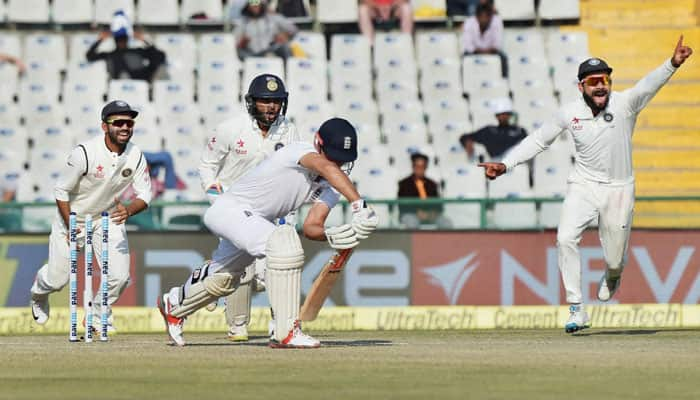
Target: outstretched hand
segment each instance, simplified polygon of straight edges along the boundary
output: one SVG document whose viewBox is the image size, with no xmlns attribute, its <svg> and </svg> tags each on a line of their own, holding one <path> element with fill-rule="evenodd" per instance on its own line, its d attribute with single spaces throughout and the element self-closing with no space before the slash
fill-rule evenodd
<svg viewBox="0 0 700 400">
<path fill-rule="evenodd" d="M 506 165 L 502 163 L 496 162 L 484 162 L 477 165 L 482 168 L 483 166 L 486 177 L 492 180 L 505 173 L 506 171 Z"/>
<path fill-rule="evenodd" d="M 692 56 L 692 48 L 687 46 L 683 45 L 683 35 L 681 35 L 676 45 L 673 56 L 671 60 L 672 65 L 676 68 L 680 67 L 691 54 Z"/>
</svg>

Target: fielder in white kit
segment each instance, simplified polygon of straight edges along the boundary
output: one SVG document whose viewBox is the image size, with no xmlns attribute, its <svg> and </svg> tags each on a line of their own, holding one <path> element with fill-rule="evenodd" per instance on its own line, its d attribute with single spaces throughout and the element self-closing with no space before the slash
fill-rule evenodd
<svg viewBox="0 0 700 400">
<path fill-rule="evenodd" d="M 590 319 L 582 304 L 581 263 L 578 245 L 585 228 L 597 219 L 599 235 L 607 268 L 600 281 L 597 294 L 599 300 L 608 301 L 620 286 L 621 275 L 625 264 L 635 196 L 632 162 L 632 136 L 637 117 L 642 110 L 692 53 L 692 49 L 684 45 L 681 35 L 671 58 L 638 82 L 633 88 L 620 92 L 610 92 L 612 70 L 602 59 L 592 58 L 580 63 L 578 75 L 581 98 L 560 108 L 554 121 L 546 124 L 525 139 L 506 156 L 502 163 L 481 163 L 487 177 L 494 179 L 542 152 L 562 133 L 568 131 L 574 139 L 576 154 L 575 166 L 568 179 L 568 189 L 563 203 L 557 237 L 558 261 L 571 313 L 564 329 L 569 334 L 589 327 Z"/>
<path fill-rule="evenodd" d="M 303 234 L 311 240 L 327 240 L 332 248 L 341 249 L 352 248 L 376 229 L 378 221 L 375 213 L 362 199 L 347 175 L 357 157 L 357 135 L 351 124 L 344 119 L 334 118 L 323 123 L 314 139 L 314 143 L 295 142 L 280 149 L 235 182 L 231 188 L 219 197 L 204 215 L 204 224 L 214 233 L 223 239 L 212 260 L 194 271 L 183 285 L 173 288 L 158 299 L 158 307 L 164 319 L 169 337 L 177 345 L 184 346 L 183 325 L 186 317 L 220 297 L 227 296 L 236 289 L 247 266 L 257 258 L 267 257 L 266 280 L 267 292 L 274 315 L 275 330 L 270 340 L 270 347 L 310 348 L 319 346 L 320 342 L 302 332 L 299 318 L 301 269 L 304 262 L 304 252 L 296 230 L 289 224 L 275 226 L 274 221 L 308 202 L 313 204 L 303 224 Z M 351 204 L 353 214 L 352 223 L 326 229 L 324 225 L 326 218 L 339 199 L 341 193 Z"/>
<path fill-rule="evenodd" d="M 102 242 L 102 231 L 99 227 L 101 212 L 106 211 L 110 212 L 109 237 L 109 277 L 108 281 L 109 331 L 114 332 L 111 315 L 111 306 L 119 297 L 129 282 L 130 259 L 125 224 L 128 218 L 146 209 L 151 199 L 151 181 L 148 173 L 146 160 L 137 146 L 130 142 L 137 112 L 125 102 L 117 100 L 106 104 L 101 113 L 104 136 L 96 137 L 75 147 L 68 157 L 66 164 L 57 181 L 54 189 L 57 206 L 57 212 L 52 227 L 49 240 L 49 260 L 37 273 L 35 281 L 31 289 L 31 308 L 34 319 L 38 324 L 45 324 L 49 317 L 49 294 L 60 290 L 69 282 L 70 264 L 70 253 L 68 239 L 68 227 L 69 213 L 76 212 L 79 227 L 84 225 L 86 215 L 92 215 L 94 236 L 93 243 L 94 254 L 101 254 Z M 129 185 L 133 186 L 138 197 L 128 205 L 121 204 L 117 199 Z M 84 232 L 78 232 L 79 248 L 84 246 Z M 96 316 L 99 312 L 100 302 L 97 296 L 93 303 Z M 101 269 L 101 258 L 97 257 L 98 264 Z"/>
<path fill-rule="evenodd" d="M 238 179 L 246 172 L 261 162 L 276 150 L 290 143 L 300 141 L 301 137 L 293 123 L 285 117 L 288 99 L 284 84 L 280 78 L 271 74 L 260 74 L 252 80 L 245 98 L 247 112 L 225 121 L 217 126 L 203 151 L 199 168 L 199 172 L 202 185 L 211 204 Z M 234 341 L 248 341 L 247 326 L 250 320 L 252 290 L 260 291 L 264 290 L 264 260 L 256 260 L 246 270 L 246 274 L 235 291 L 226 298 L 226 320 L 229 327 L 228 338 Z M 294 224 L 288 217 L 287 223 Z M 225 246 L 221 241 L 219 247 Z"/>
</svg>

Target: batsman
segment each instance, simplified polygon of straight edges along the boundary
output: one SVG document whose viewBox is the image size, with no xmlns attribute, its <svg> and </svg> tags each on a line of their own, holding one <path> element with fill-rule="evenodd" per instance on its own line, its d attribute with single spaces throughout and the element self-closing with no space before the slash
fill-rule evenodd
<svg viewBox="0 0 700 400">
<path fill-rule="evenodd" d="M 230 189 L 223 193 L 205 213 L 204 222 L 207 228 L 222 239 L 213 259 L 194 271 L 182 286 L 176 286 L 158 299 L 159 310 L 163 316 L 170 340 L 179 346 L 184 346 L 183 327 L 186 317 L 220 297 L 233 293 L 239 285 L 247 267 L 256 259 L 267 257 L 266 288 L 274 316 L 274 331 L 269 343 L 272 348 L 312 348 L 320 346 L 320 341 L 302 332 L 300 320 L 301 274 L 304 261 L 304 252 L 296 230 L 289 224 L 275 225 L 275 220 L 288 214 L 305 203 L 313 204 L 303 224 L 303 235 L 312 240 L 327 240 L 333 249 L 351 249 L 377 229 L 378 219 L 375 213 L 360 196 L 348 176 L 357 157 L 357 135 L 355 129 L 346 119 L 334 118 L 324 122 L 315 136 L 314 143 L 296 142 L 283 147 L 237 180 Z M 325 222 L 331 210 L 337 203 L 341 194 L 351 203 L 353 217 L 351 223 L 325 229 Z"/>
<path fill-rule="evenodd" d="M 673 55 L 631 88 L 620 92 L 611 92 L 613 70 L 600 58 L 591 58 L 580 64 L 578 71 L 578 86 L 582 95 L 579 99 L 564 105 L 558 110 L 554 120 L 544 125 L 525 139 L 509 153 L 501 163 L 481 163 L 487 177 L 493 179 L 509 171 L 545 150 L 562 132 L 569 132 L 574 141 L 576 156 L 575 166 L 569 176 L 567 192 L 563 203 L 557 236 L 558 260 L 570 313 L 564 329 L 569 334 L 589 327 L 590 319 L 583 305 L 581 274 L 581 263 L 578 244 L 585 228 L 597 219 L 599 235 L 604 254 L 606 269 L 598 285 L 597 298 L 601 301 L 608 301 L 620 287 L 622 273 L 627 260 L 627 250 L 632 220 L 635 191 L 632 163 L 632 135 L 638 115 L 660 89 L 692 53 L 692 49 L 684 45 L 682 35 L 676 45 Z"/>
</svg>

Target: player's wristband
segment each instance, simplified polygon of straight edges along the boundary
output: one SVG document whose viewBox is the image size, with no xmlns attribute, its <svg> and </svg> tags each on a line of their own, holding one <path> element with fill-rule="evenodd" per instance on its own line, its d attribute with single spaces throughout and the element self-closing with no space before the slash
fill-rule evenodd
<svg viewBox="0 0 700 400">
<path fill-rule="evenodd" d="M 366 204 L 366 202 L 362 199 L 358 199 L 350 204 L 353 214 L 358 212 L 362 209 L 367 207 Z"/>
</svg>

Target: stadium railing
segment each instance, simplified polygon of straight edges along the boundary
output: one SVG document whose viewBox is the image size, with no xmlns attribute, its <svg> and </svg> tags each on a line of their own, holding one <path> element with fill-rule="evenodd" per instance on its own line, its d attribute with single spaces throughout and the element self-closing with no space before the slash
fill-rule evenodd
<svg viewBox="0 0 700 400">
<path fill-rule="evenodd" d="M 478 222 L 467 227 L 454 224 L 452 228 L 439 228 L 443 230 L 541 230 L 556 227 L 556 223 L 542 224 L 540 216 L 542 205 L 563 202 L 561 197 L 522 197 L 521 198 L 413 199 L 367 200 L 377 208 L 384 207 L 381 229 L 401 230 L 406 228 L 399 222 L 398 213 L 399 206 L 437 206 L 479 204 Z M 688 229 L 700 228 L 700 215 L 693 211 L 700 203 L 700 196 L 638 196 L 636 200 L 636 208 L 651 209 L 651 211 L 636 212 L 633 228 Z M 209 206 L 209 202 L 168 202 L 154 201 L 148 210 L 130 218 L 127 224 L 129 230 L 149 231 L 190 230 L 204 230 L 201 220 L 204 209 Z M 0 234 L 17 233 L 49 233 L 55 210 L 55 202 L 20 203 L 19 202 L 0 203 Z M 525 226 L 504 226 L 494 222 L 494 210 L 497 204 L 519 204 L 534 204 L 536 222 Z M 350 217 L 348 202 L 341 202 L 338 206 L 342 212 L 336 215 L 332 221 L 339 223 L 347 222 Z M 176 214 L 163 222 L 164 209 L 174 207 L 181 209 L 189 207 L 193 211 Z M 673 212 L 655 212 L 653 207 L 641 207 L 645 204 L 672 204 Z M 421 230 L 438 229 L 433 223 L 420 226 Z M 446 212 L 445 215 L 448 219 L 456 217 Z M 302 211 L 297 220 L 305 216 Z M 301 221 L 296 221 L 299 227 Z"/>
</svg>

